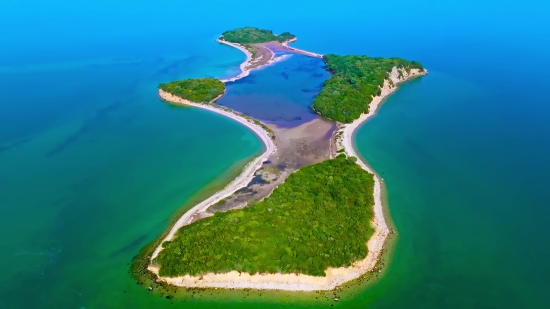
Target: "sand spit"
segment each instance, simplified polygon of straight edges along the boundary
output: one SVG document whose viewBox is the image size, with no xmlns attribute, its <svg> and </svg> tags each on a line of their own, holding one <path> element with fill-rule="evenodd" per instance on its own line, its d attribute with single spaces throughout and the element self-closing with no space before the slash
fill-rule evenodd
<svg viewBox="0 0 550 309">
<path fill-rule="evenodd" d="M 374 188 L 374 196 L 375 200 L 373 225 L 375 232 L 366 244 L 369 250 L 366 258 L 356 262 L 350 267 L 328 268 L 325 277 L 319 277 L 300 274 L 256 274 L 240 273 L 236 271 L 220 274 L 209 273 L 201 276 L 159 277 L 158 279 L 177 286 L 188 287 L 200 287 L 233 288 L 242 289 L 247 288 L 260 289 L 300 291 L 331 290 L 348 281 L 356 279 L 367 272 L 372 271 L 378 261 L 385 242 L 390 232 L 384 217 L 381 195 L 381 180 L 363 161 L 357 160 L 358 164 L 364 169 L 374 174 L 375 183 Z M 359 126 L 375 114 L 382 101 L 397 89 L 397 84 L 418 76 L 424 75 L 428 72 L 414 69 L 408 73 L 404 70 L 399 70 L 394 67 L 390 75 L 390 79 L 384 82 L 381 95 L 374 98 L 370 105 L 368 113 L 363 115 L 351 124 L 341 125 L 336 144 L 338 148 L 343 148 L 348 156 L 357 156 L 353 146 L 353 133 Z M 182 217 L 170 232 L 166 239 L 171 239 L 177 229 L 187 222 L 184 218 L 189 213 L 195 213 L 205 208 L 205 202 L 213 203 L 212 197 L 206 201 L 196 206 Z M 151 265 L 147 269 L 158 275 L 158 267 Z M 216 194 L 218 198 L 223 198 L 226 194 Z M 153 259 L 158 254 L 159 248 L 156 249 Z M 228 187 L 233 190 L 232 182 Z M 223 190 L 223 193 L 229 192 L 231 190 Z M 172 99 L 165 96 L 167 100 Z"/>
<path fill-rule="evenodd" d="M 285 181 L 288 176 L 303 166 L 321 162 L 333 157 L 332 151 L 336 147 L 332 147 L 331 138 L 336 130 L 336 126 L 331 122 L 320 118 L 316 118 L 306 123 L 290 128 L 280 127 L 274 124 L 265 124 L 272 131 L 277 150 L 268 159 L 269 163 L 265 163 L 255 174 L 254 180 L 246 187 L 220 202 L 208 208 L 207 212 L 226 211 L 232 209 L 239 209 L 244 207 L 251 201 L 261 201 L 272 193 L 275 188 Z"/>
<path fill-rule="evenodd" d="M 196 103 L 188 101 L 159 89 L 159 95 L 163 100 L 178 104 L 188 105 L 208 110 L 222 115 L 237 121 L 251 130 L 261 139 L 266 148 L 265 152 L 251 162 L 244 168 L 243 172 L 224 188 L 190 209 L 177 221 L 163 241 L 167 241 L 172 239 L 179 228 L 191 223 L 196 216 L 205 217 L 212 215 L 205 211 L 210 206 L 222 199 L 233 194 L 236 191 L 246 186 L 253 178 L 256 171 L 261 167 L 263 162 L 273 153 L 276 151 L 276 147 L 269 133 L 260 126 L 240 116 L 226 110 L 209 105 Z M 163 248 L 159 245 L 153 253 L 151 260 L 155 258 Z M 214 101 L 220 97 L 213 100 Z"/>
<path fill-rule="evenodd" d="M 288 45 L 289 43 L 297 41 L 297 40 L 296 36 L 295 38 L 286 41 L 281 44 L 281 45 L 287 49 L 296 53 L 318 58 L 323 58 L 323 55 L 307 51 L 292 47 L 291 47 Z"/>
<path fill-rule="evenodd" d="M 333 122 L 320 118 L 316 118 L 309 122 L 290 128 L 278 127 L 272 124 L 267 125 L 275 134 L 278 150 L 275 156 L 270 157 L 270 161 L 275 165 L 281 165 L 294 171 L 302 166 L 319 163 L 332 157 L 332 150 L 329 136 L 335 135 L 336 127 Z"/>
<path fill-rule="evenodd" d="M 223 82 L 232 82 L 248 76 L 252 70 L 261 68 L 261 67 L 275 63 L 289 57 L 289 55 L 284 55 L 277 57 L 275 57 L 274 53 L 268 48 L 262 44 L 251 44 L 260 51 L 261 54 L 258 58 L 254 59 L 250 51 L 240 44 L 234 43 L 229 42 L 221 39 L 217 39 L 217 42 L 231 46 L 240 50 L 246 54 L 246 59 L 240 66 L 241 73 L 234 77 L 226 79 L 219 80 Z M 266 52 L 270 55 L 266 58 Z"/>
</svg>

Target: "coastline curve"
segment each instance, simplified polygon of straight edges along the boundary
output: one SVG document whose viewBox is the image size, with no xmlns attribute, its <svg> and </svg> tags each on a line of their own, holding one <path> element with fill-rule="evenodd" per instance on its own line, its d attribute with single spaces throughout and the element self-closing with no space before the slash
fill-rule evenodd
<svg viewBox="0 0 550 309">
<path fill-rule="evenodd" d="M 370 104 L 368 113 L 362 115 L 352 123 L 342 126 L 339 131 L 342 132 L 341 138 L 338 142 L 339 146 L 345 150 L 346 155 L 356 157 L 357 163 L 365 170 L 373 175 L 374 179 L 374 197 L 375 199 L 373 224 L 375 228 L 375 232 L 367 244 L 369 251 L 365 260 L 378 260 L 382 252 L 387 238 L 391 232 L 384 217 L 384 210 L 382 200 L 382 179 L 358 156 L 353 143 L 353 138 L 358 128 L 374 116 L 385 99 L 395 92 L 398 88 L 399 84 L 420 76 L 427 74 L 428 70 L 423 70 L 413 69 L 409 72 L 395 68 L 391 71 L 389 80 L 385 80 L 379 96 L 374 97 Z M 370 268 L 374 267 L 374 263 Z M 368 268 L 365 272 L 369 271 Z"/>
<path fill-rule="evenodd" d="M 297 53 L 305 55 L 312 57 L 319 58 L 323 59 L 323 55 L 321 54 L 311 52 L 293 47 L 292 47 L 287 44 L 297 41 L 297 37 L 294 38 L 286 41 L 285 41 L 281 44 L 282 46 L 291 51 Z"/>
<path fill-rule="evenodd" d="M 346 282 L 356 279 L 368 272 L 374 271 L 379 260 L 386 240 L 390 232 L 389 228 L 384 217 L 381 195 L 382 189 L 381 180 L 367 164 L 358 158 L 357 164 L 374 176 L 374 217 L 372 223 L 375 231 L 367 243 L 368 253 L 365 259 L 357 261 L 348 267 L 328 268 L 325 277 L 319 277 L 294 273 L 290 274 L 252 274 L 233 271 L 226 273 L 210 273 L 199 276 L 159 277 L 159 267 L 150 264 L 148 270 L 156 274 L 161 281 L 177 286 L 186 287 L 243 289 L 247 288 L 273 290 L 304 291 L 332 290 Z M 344 150 L 346 155 L 357 157 L 353 144 L 353 135 L 359 126 L 375 115 L 383 100 L 398 89 L 398 84 L 419 76 L 427 74 L 426 70 L 411 69 L 408 73 L 403 69 L 398 69 L 394 66 L 389 79 L 385 80 L 379 96 L 373 98 L 369 106 L 369 112 L 350 124 L 342 125 L 338 131 L 342 133 L 337 141 L 337 147 Z M 185 225 L 186 220 L 182 217 L 176 224 L 180 224 L 178 228 Z M 170 232 L 169 236 L 172 237 L 177 230 L 175 226 Z M 159 91 L 159 95 L 165 99 L 172 99 Z M 160 245 L 151 259 L 151 260 L 161 251 Z M 215 109 L 213 106 L 206 109 Z M 204 108 L 208 106 L 197 106 Z M 191 103 L 195 107 L 197 104 Z M 208 201 L 213 201 L 211 197 Z"/>
<path fill-rule="evenodd" d="M 264 64 L 258 67 L 249 69 L 248 67 L 253 60 L 252 54 L 241 44 L 233 43 L 220 39 L 215 40 L 222 44 L 228 45 L 237 49 L 245 53 L 246 57 L 245 61 L 241 63 L 239 67 L 241 71 L 238 75 L 230 78 L 224 79 L 220 79 L 221 82 L 225 83 L 229 82 L 233 82 L 243 78 L 249 75 L 252 70 L 259 69 L 263 67 L 280 61 L 284 59 L 289 57 L 289 55 L 284 55 L 275 57 L 274 52 L 267 48 L 270 52 L 270 59 Z"/>
<path fill-rule="evenodd" d="M 266 149 L 260 156 L 256 158 L 246 165 L 241 174 L 238 176 L 224 188 L 185 212 L 176 222 L 159 246 L 155 249 L 150 259 L 152 261 L 159 253 L 162 249 L 162 242 L 172 240 L 175 234 L 181 227 L 191 223 L 196 215 L 211 216 L 211 214 L 207 213 L 206 209 L 220 200 L 232 194 L 236 191 L 246 186 L 253 178 L 255 173 L 269 156 L 276 151 L 276 147 L 269 133 L 259 125 L 249 121 L 243 117 L 223 109 L 214 107 L 210 105 L 195 103 L 184 99 L 159 89 L 158 93 L 159 97 L 165 101 L 176 104 L 185 105 L 201 108 L 224 116 L 234 120 L 243 125 L 255 133 L 260 138 Z M 222 95 L 210 102 L 211 104 Z"/>
</svg>

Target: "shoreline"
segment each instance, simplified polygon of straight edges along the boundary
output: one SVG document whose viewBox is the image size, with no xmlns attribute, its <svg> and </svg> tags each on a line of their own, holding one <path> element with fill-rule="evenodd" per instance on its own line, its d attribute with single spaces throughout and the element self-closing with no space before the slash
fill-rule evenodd
<svg viewBox="0 0 550 309">
<path fill-rule="evenodd" d="M 162 242 L 167 241 L 172 239 L 177 231 L 182 227 L 192 222 L 195 215 L 212 216 L 206 212 L 206 209 L 220 200 L 232 194 L 236 191 L 246 186 L 253 178 L 256 171 L 261 167 L 263 163 L 270 155 L 276 151 L 276 147 L 269 133 L 262 128 L 261 126 L 251 122 L 244 118 L 228 111 L 208 105 L 196 103 L 186 100 L 159 89 L 158 94 L 160 98 L 168 102 L 182 105 L 186 105 L 201 108 L 212 112 L 217 113 L 234 120 L 251 130 L 260 138 L 266 149 L 261 155 L 247 164 L 239 176 L 238 176 L 225 187 L 200 203 L 194 206 L 183 214 L 176 222 L 167 235 L 162 241 L 160 245 L 155 249 L 150 259 L 152 261 L 162 249 Z M 221 94 L 210 102 L 211 104 L 224 95 Z"/>
<path fill-rule="evenodd" d="M 382 103 L 386 99 L 398 89 L 398 85 L 420 76 L 427 75 L 427 70 L 421 71 L 413 68 L 409 74 L 401 70 L 401 72 L 394 67 L 390 76 L 391 83 L 386 79 L 382 88 L 381 94 L 373 98 L 370 104 L 368 113 L 362 115 L 352 123 L 343 125 L 340 129 L 341 135 L 340 145 L 344 149 L 347 156 L 352 156 L 357 158 L 357 164 L 374 176 L 374 197 L 375 199 L 373 224 L 375 228 L 375 232 L 369 241 L 368 245 L 369 251 L 365 260 L 371 259 L 377 261 L 381 255 L 389 235 L 392 232 L 388 226 L 384 213 L 384 206 L 382 200 L 382 180 L 371 167 L 358 156 L 354 147 L 354 135 L 359 127 L 375 116 Z M 403 74 L 401 79 L 399 73 Z M 376 266 L 373 263 L 372 267 Z"/>
<path fill-rule="evenodd" d="M 233 82 L 243 78 L 249 75 L 251 71 L 258 69 L 285 59 L 289 57 L 289 55 L 283 55 L 276 58 L 274 54 L 269 48 L 265 47 L 266 49 L 270 51 L 271 56 L 267 63 L 263 64 L 258 67 L 249 69 L 247 67 L 251 64 L 252 60 L 252 54 L 244 47 L 240 44 L 230 42 L 219 39 L 215 40 L 221 44 L 225 44 L 238 49 L 243 52 L 246 56 L 246 60 L 239 65 L 241 72 L 236 76 L 230 78 L 224 79 L 220 79 L 221 82 L 225 83 L 229 82 Z"/>
<path fill-rule="evenodd" d="M 343 124 L 338 131 L 342 132 L 341 137 L 337 139 L 336 146 L 345 150 L 346 155 L 358 158 L 357 163 L 364 169 L 374 176 L 374 217 L 372 222 L 375 232 L 367 241 L 368 253 L 364 259 L 354 262 L 350 267 L 327 268 L 325 277 L 318 277 L 300 274 L 251 274 L 234 271 L 218 274 L 210 273 L 199 276 L 159 277 L 159 267 L 149 265 L 148 270 L 157 275 L 160 280 L 175 286 L 188 287 L 238 289 L 250 288 L 264 290 L 310 291 L 331 290 L 349 281 L 356 279 L 373 270 L 378 262 L 390 230 L 385 219 L 381 193 L 382 193 L 381 179 L 357 155 L 353 146 L 353 134 L 359 126 L 375 115 L 382 101 L 398 89 L 397 85 L 416 77 L 427 74 L 426 70 L 413 69 L 408 73 L 395 67 L 390 74 L 390 80 L 385 80 L 380 96 L 374 97 L 369 106 L 369 112 L 360 116 L 361 117 L 350 124 Z M 181 217 L 164 240 L 169 240 L 181 226 L 185 225 L 184 217 L 200 205 L 205 209 L 203 203 L 213 200 L 216 194 L 195 207 Z M 151 261 L 160 251 L 160 245 L 152 256 Z M 198 105 L 191 102 L 192 107 Z M 198 207 L 194 212 L 200 211 Z"/>
<path fill-rule="evenodd" d="M 287 44 L 297 41 L 297 37 L 293 37 L 295 38 L 282 42 L 284 43 L 281 43 L 282 46 L 291 51 L 294 52 L 312 57 L 319 58 L 321 58 L 322 59 L 324 55 L 311 52 L 293 47 L 292 47 Z"/>
</svg>

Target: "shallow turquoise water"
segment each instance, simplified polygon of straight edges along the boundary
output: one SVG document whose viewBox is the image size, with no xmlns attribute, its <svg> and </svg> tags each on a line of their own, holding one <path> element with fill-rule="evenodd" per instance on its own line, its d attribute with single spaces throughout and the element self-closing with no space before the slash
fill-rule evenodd
<svg viewBox="0 0 550 309">
<path fill-rule="evenodd" d="M 383 105 L 378 115 L 357 132 L 357 148 L 385 180 L 392 217 L 400 234 L 389 272 L 375 288 L 394 295 L 407 295 L 408 301 L 421 304 L 425 307 L 521 307 L 536 308 L 548 303 L 545 280 L 550 271 L 544 261 L 550 254 L 547 244 L 547 236 L 541 229 L 549 214 L 546 206 L 549 195 L 544 188 L 544 177 L 550 170 L 545 164 L 547 148 L 541 148 L 536 134 L 527 138 L 525 128 L 532 125 L 545 127 L 549 125 L 530 117 L 529 124 L 524 123 L 520 113 L 516 113 L 512 105 L 486 109 L 486 102 L 501 101 L 477 85 L 434 71 L 430 75 L 405 86 Z M 384 297 L 374 302 L 381 307 L 401 307 L 402 299 Z M 469 102 L 478 108 L 464 108 L 464 102 Z M 459 85 L 463 91 L 452 92 Z"/>
<path fill-rule="evenodd" d="M 297 33 L 299 40 L 296 46 L 322 53 L 358 53 L 376 56 L 395 56 L 421 61 L 430 71 L 429 76 L 403 86 L 357 134 L 357 148 L 386 181 L 391 214 L 399 235 L 388 272 L 381 281 L 336 304 L 343 308 L 549 308 L 546 278 L 550 275 L 547 201 L 550 148 L 550 98 L 546 90 L 549 47 L 548 5 L 541 1 L 398 1 L 366 4 L 362 1 L 342 1 L 335 5 L 319 6 L 317 2 L 279 1 L 276 6 L 246 0 L 229 4 L 211 0 L 191 4 L 180 1 L 70 1 L 6 0 L 0 6 L 0 33 L 3 39 L 0 51 L 0 183 L 1 265 L 7 265 L 0 274 L 0 308 L 149 308 L 154 307 L 211 308 L 306 307 L 304 303 L 285 295 L 276 300 L 232 298 L 176 303 L 150 295 L 129 277 L 127 264 L 143 245 L 153 239 L 165 228 L 174 212 L 204 186 L 224 177 L 236 160 L 244 160 L 261 150 L 260 143 L 251 133 L 228 120 L 200 110 L 169 107 L 155 97 L 157 83 L 187 77 L 233 75 L 244 56 L 240 52 L 212 41 L 228 28 L 250 25 Z"/>
<path fill-rule="evenodd" d="M 221 116 L 198 109 L 168 106 L 156 97 L 156 86 L 159 82 L 201 74 L 226 75 L 245 57 L 204 39 L 191 48 L 190 52 L 200 52 L 201 48 L 213 49 L 207 55 L 185 54 L 189 50 L 180 45 L 181 55 L 171 55 L 170 46 L 159 47 L 120 58 L 96 58 L 92 55 L 80 61 L 44 62 L 36 65 L 4 67 L 0 74 L 3 124 L 0 136 L 0 194 L 2 201 L 0 221 L 2 245 L 1 265 L 9 265 L 0 274 L 0 308 L 73 308 L 114 304 L 124 290 L 138 289 L 128 274 L 128 264 L 139 249 L 159 235 L 180 206 L 188 202 L 202 188 L 224 182 L 254 155 L 262 150 L 261 142 L 246 128 Z M 223 62 L 212 61 L 218 54 L 223 56 Z M 193 70 L 194 66 L 202 67 L 200 71 Z"/>
</svg>

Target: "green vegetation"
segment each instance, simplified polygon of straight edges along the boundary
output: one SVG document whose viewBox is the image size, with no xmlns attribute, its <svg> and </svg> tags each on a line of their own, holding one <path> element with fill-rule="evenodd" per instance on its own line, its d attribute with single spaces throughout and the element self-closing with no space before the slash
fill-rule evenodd
<svg viewBox="0 0 550 309">
<path fill-rule="evenodd" d="M 254 46 L 249 44 L 242 44 L 245 48 L 247 50 L 250 52 L 252 59 L 256 59 L 258 56 L 257 48 L 254 48 Z"/>
<path fill-rule="evenodd" d="M 349 266 L 352 262 L 365 258 L 368 251 L 366 243 L 375 230 L 370 226 L 373 215 L 373 175 L 365 171 L 355 163 L 355 158 L 348 158 L 343 154 L 334 159 L 302 168 L 294 173 L 267 198 L 243 209 L 224 212 L 216 212 L 214 216 L 197 221 L 180 229 L 173 240 L 162 243 L 164 248 L 153 262 L 160 265 L 160 276 L 198 275 L 210 272 L 222 273 L 234 270 L 251 273 L 299 273 L 324 277 L 327 267 Z"/>
<path fill-rule="evenodd" d="M 225 92 L 225 84 L 216 79 L 210 78 L 202 78 L 200 79 L 190 79 L 166 83 L 158 85 L 160 89 L 187 100 L 198 103 L 208 103 Z"/>
<path fill-rule="evenodd" d="M 222 35 L 221 39 L 230 42 L 242 44 L 246 44 L 263 43 L 272 41 L 276 41 L 283 42 L 295 38 L 295 36 L 288 32 L 285 32 L 279 35 L 275 35 L 272 31 L 268 30 L 263 30 L 258 28 L 250 27 L 246 27 L 244 28 L 240 28 L 224 32 Z"/>
<path fill-rule="evenodd" d="M 324 277 L 326 268 L 348 266 L 355 261 L 365 258 L 368 252 L 366 243 L 374 231 L 371 222 L 373 215 L 373 176 L 356 164 L 357 159 L 340 154 L 337 158 L 303 168 L 292 174 L 263 201 L 251 201 L 244 209 L 216 212 L 214 216 L 200 220 L 179 229 L 173 240 L 162 243 L 163 249 L 153 262 L 160 267 L 160 276 L 200 275 L 211 272 L 223 273 L 235 270 L 252 274 L 261 273 L 298 273 Z M 372 58 L 365 56 L 347 56 L 325 55 L 326 68 L 332 73 L 311 107 L 325 117 L 344 123 L 350 123 L 368 110 L 374 96 L 380 95 L 382 86 L 394 67 L 408 72 L 412 69 L 424 69 L 420 63 L 396 58 Z M 207 103 L 225 92 L 225 85 L 216 79 L 204 78 L 179 81 L 159 85 L 160 89 L 194 102 Z M 225 32 L 220 39 L 241 44 L 256 58 L 258 47 L 252 44 L 274 41 L 290 40 L 296 36 L 286 32 L 277 36 L 271 31 L 248 27 Z M 148 281 L 156 281 L 156 275 L 152 276 L 146 269 L 154 246 L 161 242 L 162 236 L 140 252 L 132 267 L 132 272 L 138 281 L 145 276 Z M 225 107 L 221 107 L 263 127 L 274 138 L 273 132 L 256 120 Z M 224 204 L 225 198 L 216 204 Z"/>
<path fill-rule="evenodd" d="M 419 62 L 405 60 L 398 58 L 373 58 L 365 56 L 340 56 L 331 54 L 324 56 L 327 68 L 334 75 L 326 81 L 323 88 L 312 104 L 312 108 L 323 116 L 344 123 L 349 123 L 359 118 L 362 113 L 366 113 L 374 96 L 380 95 L 384 80 L 389 78 L 389 74 L 393 67 L 402 68 L 408 72 L 414 68 L 423 70 L 422 66 Z"/>
</svg>

